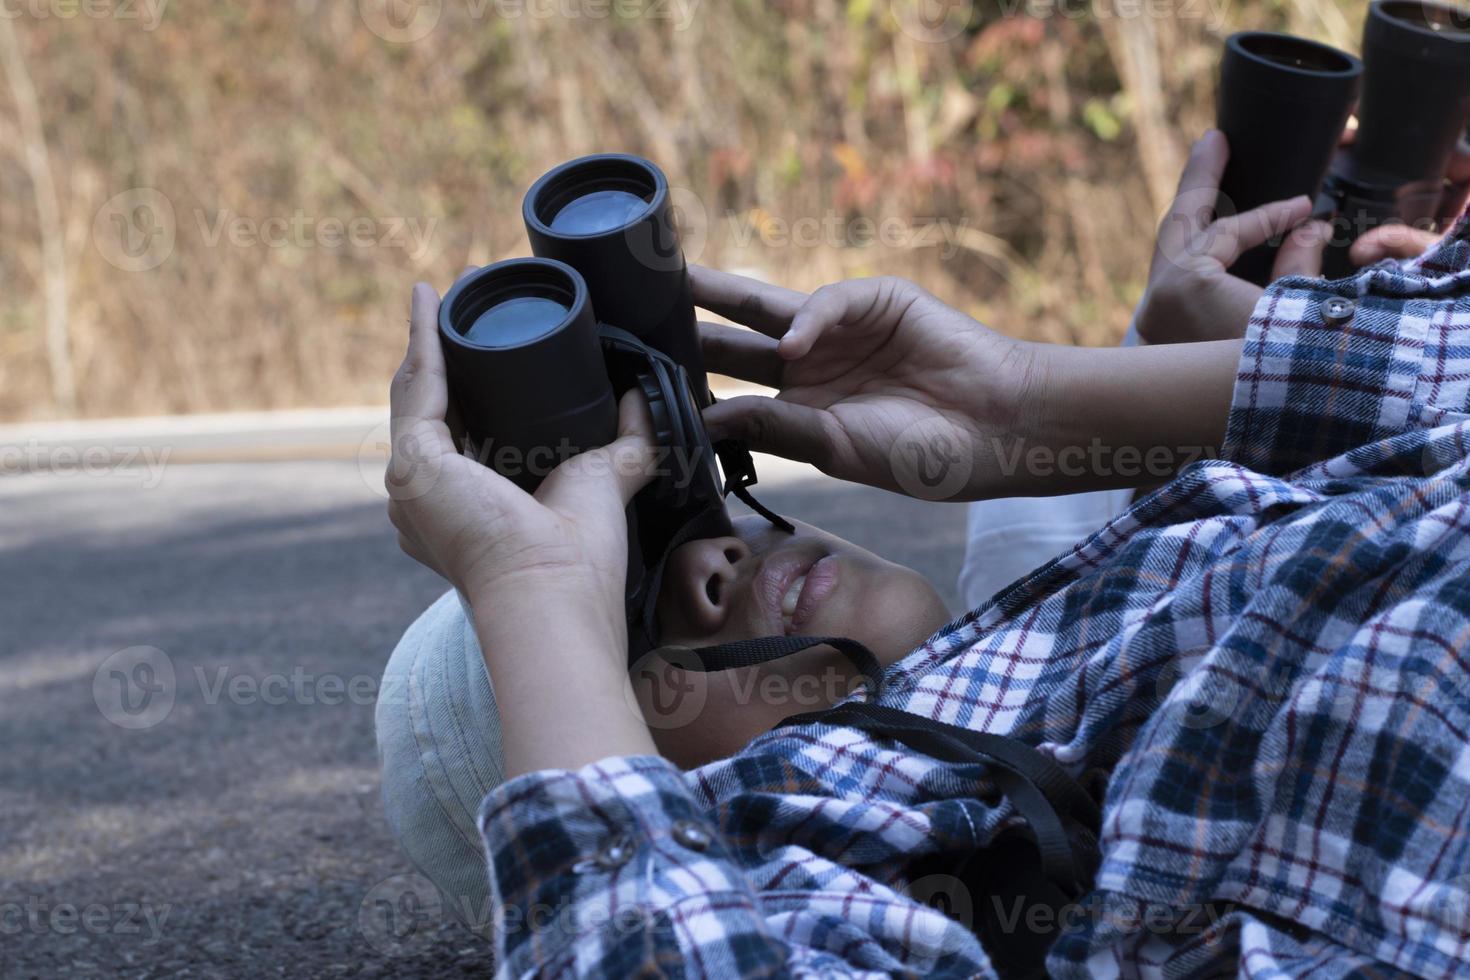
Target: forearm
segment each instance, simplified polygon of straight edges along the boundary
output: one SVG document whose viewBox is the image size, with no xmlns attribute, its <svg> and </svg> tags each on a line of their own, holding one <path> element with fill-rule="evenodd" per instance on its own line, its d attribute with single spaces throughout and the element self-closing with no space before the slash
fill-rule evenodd
<svg viewBox="0 0 1470 980">
<path fill-rule="evenodd" d="M 1167 479 L 1193 460 L 1215 456 L 1223 440 L 1242 344 L 1237 340 L 1151 347 L 1090 348 L 1038 345 L 1016 435 L 997 444 L 1002 473 L 1011 485 L 1004 492 L 1015 492 L 1018 485 L 1035 492 L 1059 494 L 1148 484 Z"/>
<path fill-rule="evenodd" d="M 610 627 L 609 613 L 593 608 L 586 595 L 574 589 L 558 593 L 511 585 L 469 596 L 477 634 L 499 708 L 504 759 L 507 777 L 547 769 L 574 769 L 607 757 L 657 754 L 651 736 L 637 708 L 628 677 L 626 632 Z"/>
</svg>

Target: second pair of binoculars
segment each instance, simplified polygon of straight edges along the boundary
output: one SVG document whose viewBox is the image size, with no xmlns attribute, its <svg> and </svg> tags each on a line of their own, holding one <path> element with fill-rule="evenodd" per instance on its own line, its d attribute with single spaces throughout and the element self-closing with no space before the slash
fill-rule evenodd
<svg viewBox="0 0 1470 980">
<path fill-rule="evenodd" d="M 627 590 L 630 654 L 634 658 L 656 645 L 655 601 L 664 558 L 683 541 L 731 534 L 724 493 L 734 492 L 779 527 L 791 527 L 756 504 L 743 489 L 756 481 L 750 454 L 737 444 L 711 445 L 700 414 L 712 401 L 702 355 L 689 277 L 665 175 L 648 160 L 626 154 L 599 154 L 563 163 L 537 180 L 524 197 L 522 216 L 535 257 L 502 261 L 471 272 L 454 285 L 440 304 L 439 325 L 452 407 L 459 420 L 464 451 L 531 493 L 564 460 L 617 439 L 619 397 L 631 390 L 641 391 L 652 417 L 657 459 L 651 481 L 630 504 Z"/>
<path fill-rule="evenodd" d="M 1307 195 L 1315 201 L 1314 216 L 1331 222 L 1334 231 L 1325 251 L 1323 274 L 1336 279 L 1354 271 L 1347 252 L 1357 237 L 1383 224 L 1398 223 L 1438 231 L 1452 209 L 1446 175 L 1455 150 L 1470 125 L 1470 12 L 1427 0 L 1376 0 L 1370 6 L 1363 33 L 1361 58 L 1321 43 L 1289 35 L 1255 32 L 1233 34 L 1227 41 L 1221 65 L 1217 120 L 1230 145 L 1230 158 L 1215 209 L 1220 216 L 1242 213 L 1267 203 Z M 1262 285 L 1269 281 L 1278 243 L 1269 243 L 1245 253 L 1230 270 L 1236 275 Z M 1351 143 L 1343 146 L 1344 129 L 1355 108 L 1359 126 Z"/>
</svg>

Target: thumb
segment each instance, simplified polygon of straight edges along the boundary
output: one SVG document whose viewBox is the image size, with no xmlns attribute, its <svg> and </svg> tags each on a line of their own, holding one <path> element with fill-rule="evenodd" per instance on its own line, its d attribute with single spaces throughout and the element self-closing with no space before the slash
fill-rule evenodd
<svg viewBox="0 0 1470 980">
<path fill-rule="evenodd" d="M 1287 237 L 1278 253 L 1274 266 L 1273 280 L 1289 276 L 1320 277 L 1322 273 L 1323 253 L 1333 234 L 1333 225 L 1322 221 L 1311 221 L 1293 230 Z"/>
<path fill-rule="evenodd" d="M 751 450 L 769 453 L 813 465 L 831 475 L 838 459 L 849 455 L 850 444 L 840 425 L 828 411 L 794 403 L 780 398 L 761 396 L 740 396 L 714 404 L 704 412 L 705 423 L 712 440 L 733 439 L 743 441 Z"/>
<path fill-rule="evenodd" d="M 635 388 L 625 393 L 619 402 L 619 438 L 602 450 L 610 459 L 621 499 L 625 506 L 630 503 L 634 495 L 652 480 L 656 472 L 657 448 L 654 443 L 654 427 L 648 403 L 642 392 Z"/>
<path fill-rule="evenodd" d="M 624 394 L 619 405 L 619 438 L 606 445 L 573 455 L 556 466 L 536 490 L 537 499 L 548 504 L 557 500 L 574 503 L 575 496 L 593 488 L 596 494 L 611 483 L 625 506 L 640 489 L 648 484 L 656 474 L 657 451 L 652 436 L 653 425 L 647 403 L 640 392 L 635 389 Z"/>
</svg>

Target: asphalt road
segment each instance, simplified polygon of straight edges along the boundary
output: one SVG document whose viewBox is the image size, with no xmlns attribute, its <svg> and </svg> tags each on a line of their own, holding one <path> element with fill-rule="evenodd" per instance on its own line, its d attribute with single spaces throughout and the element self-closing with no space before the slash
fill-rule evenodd
<svg viewBox="0 0 1470 980">
<path fill-rule="evenodd" d="M 483 976 L 489 959 L 482 942 L 427 905 L 390 930 L 379 898 L 402 910 L 413 870 L 395 847 L 381 815 L 372 713 L 379 675 L 400 632 L 444 589 L 441 581 L 396 552 L 372 465 L 345 460 L 161 465 L 0 475 L 0 976 Z M 959 506 L 928 504 L 826 480 L 786 478 L 761 488 L 764 502 L 926 571 L 953 603 L 965 515 Z"/>
</svg>

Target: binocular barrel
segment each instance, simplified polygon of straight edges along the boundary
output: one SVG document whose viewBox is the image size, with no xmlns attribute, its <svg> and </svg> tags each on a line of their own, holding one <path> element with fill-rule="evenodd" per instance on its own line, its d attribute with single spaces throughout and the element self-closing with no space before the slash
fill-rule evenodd
<svg viewBox="0 0 1470 980">
<path fill-rule="evenodd" d="M 599 319 L 625 329 L 684 368 L 701 408 L 711 403 L 699 339 L 689 278 L 674 218 L 674 211 L 667 179 L 657 167 L 643 158 L 622 154 L 599 154 L 570 161 L 546 173 L 532 186 L 523 203 L 523 218 L 535 256 L 558 260 L 577 270 L 585 279 Z"/>
<path fill-rule="evenodd" d="M 1370 9 L 1363 34 L 1364 89 L 1358 109 L 1359 129 L 1346 174 L 1357 183 L 1397 188 L 1409 184 L 1441 182 L 1455 146 L 1470 121 L 1470 13 L 1426 0 L 1377 0 Z M 1404 220 L 1411 221 L 1420 216 L 1401 215 Z"/>
<path fill-rule="evenodd" d="M 1286 35 L 1244 31 L 1228 38 L 1222 63 L 1217 112 L 1218 125 L 1229 141 L 1230 157 L 1215 208 L 1220 217 L 1246 212 L 1260 205 L 1305 194 L 1315 198 L 1322 187 L 1359 90 L 1364 65 L 1351 55 L 1326 45 Z M 1233 274 L 1261 285 L 1269 281 L 1277 249 L 1268 243 L 1246 252 L 1230 270 Z"/>
<path fill-rule="evenodd" d="M 512 259 L 479 269 L 459 281 L 441 301 L 439 327 L 449 385 L 472 456 L 531 492 L 557 464 L 572 455 L 615 441 L 618 429 L 618 406 L 602 352 L 599 330 L 585 282 L 571 267 L 549 259 Z"/>
</svg>

